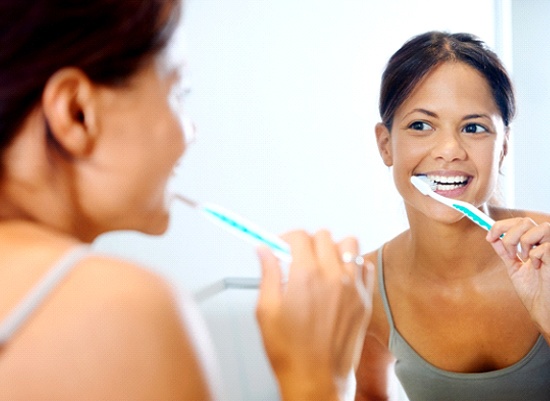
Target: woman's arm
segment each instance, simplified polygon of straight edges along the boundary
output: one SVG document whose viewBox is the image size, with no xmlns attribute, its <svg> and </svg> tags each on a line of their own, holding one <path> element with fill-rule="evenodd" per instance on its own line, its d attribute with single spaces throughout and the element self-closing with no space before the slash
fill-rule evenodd
<svg viewBox="0 0 550 401">
<path fill-rule="evenodd" d="M 373 309 L 371 321 L 362 348 L 360 363 L 355 373 L 356 379 L 356 390 L 355 401 L 361 401 L 384 400 L 392 400 L 396 399 L 397 394 L 394 394 L 393 387 L 397 381 L 393 369 L 395 358 L 389 350 L 387 345 L 390 333 L 390 327 L 386 313 L 383 305 L 382 292 L 379 287 L 378 270 L 375 270 L 375 281 L 373 293 Z M 379 249 L 364 256 L 373 263 L 377 263 Z"/>
<path fill-rule="evenodd" d="M 356 374 L 356 390 L 355 401 L 375 401 L 390 400 L 392 395 L 390 387 L 392 382 L 391 378 L 394 374 L 392 370 L 394 363 L 394 358 L 387 348 L 373 335 L 367 333 L 364 343 L 360 361 Z"/>
</svg>

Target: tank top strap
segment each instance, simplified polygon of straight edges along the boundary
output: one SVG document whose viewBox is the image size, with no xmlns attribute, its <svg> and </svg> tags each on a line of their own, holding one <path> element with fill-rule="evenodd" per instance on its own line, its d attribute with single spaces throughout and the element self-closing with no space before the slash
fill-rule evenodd
<svg viewBox="0 0 550 401">
<path fill-rule="evenodd" d="M 44 300 L 57 286 L 67 275 L 77 263 L 89 253 L 89 245 L 81 245 L 72 248 L 57 262 L 51 270 L 47 272 L 44 276 L 27 294 L 23 299 L 8 315 L 0 324 L 0 346 L 6 343 L 29 318 L 32 313 L 41 305 Z"/>
<path fill-rule="evenodd" d="M 383 256 L 384 244 L 378 249 L 377 258 L 377 271 L 379 291 L 383 302 L 384 309 L 386 313 L 390 327 L 390 334 L 392 335 L 394 331 L 394 324 L 388 299 L 385 286 L 384 273 L 383 260 Z"/>
</svg>

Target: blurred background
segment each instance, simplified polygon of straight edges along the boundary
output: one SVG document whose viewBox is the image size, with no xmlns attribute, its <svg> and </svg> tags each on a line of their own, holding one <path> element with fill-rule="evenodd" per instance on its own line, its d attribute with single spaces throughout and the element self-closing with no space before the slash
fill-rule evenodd
<svg viewBox="0 0 550 401">
<path fill-rule="evenodd" d="M 475 33 L 498 53 L 511 73 L 518 95 L 519 113 L 513 125 L 512 146 L 502 177 L 502 190 L 508 206 L 550 211 L 550 192 L 546 183 L 550 169 L 548 112 L 550 108 L 550 48 L 546 43 L 550 2 L 543 0 L 387 0 L 383 2 L 363 0 L 186 0 L 185 12 L 186 50 L 192 91 L 186 107 L 198 127 L 198 139 L 188 150 L 172 186 L 190 198 L 217 203 L 244 216 L 276 234 L 301 227 L 311 232 L 328 227 L 336 239 L 349 235 L 358 236 L 363 252 L 375 249 L 407 227 L 403 205 L 394 188 L 390 170 L 382 163 L 375 145 L 374 126 L 379 120 L 377 102 L 381 74 L 389 57 L 410 37 L 429 30 Z M 171 281 L 176 291 L 195 293 L 227 277 L 259 278 L 259 265 L 253 247 L 226 233 L 181 204 L 172 204 L 173 218 L 168 233 L 158 238 L 123 232 L 108 234 L 96 240 L 95 249 L 126 257 L 150 266 Z M 199 307 L 211 331 L 222 373 L 225 400 L 275 400 L 279 398 L 274 378 L 265 357 L 254 316 L 257 290 L 227 289 L 199 302 Z"/>
</svg>

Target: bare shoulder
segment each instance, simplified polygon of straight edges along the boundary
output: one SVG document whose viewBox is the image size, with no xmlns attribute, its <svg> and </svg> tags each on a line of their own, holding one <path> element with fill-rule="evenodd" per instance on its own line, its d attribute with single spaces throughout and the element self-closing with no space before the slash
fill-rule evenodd
<svg viewBox="0 0 550 401">
<path fill-rule="evenodd" d="M 383 246 L 364 255 L 364 258 L 375 266 L 375 270 L 374 277 L 375 281 L 373 291 L 373 310 L 370 322 L 368 328 L 368 334 L 370 340 L 374 339 L 378 340 L 381 344 L 386 344 L 389 336 L 389 326 L 384 307 L 383 298 L 384 288 L 381 288 L 381 283 L 384 283 L 380 276 L 382 273 L 378 262 L 379 256 L 383 249 Z"/>
<path fill-rule="evenodd" d="M 383 399 L 388 399 L 388 392 L 389 384 L 392 379 L 389 367 L 395 360 L 388 348 L 390 328 L 384 305 L 383 294 L 386 290 L 380 286 L 384 283 L 380 276 L 383 272 L 378 265 L 379 257 L 384 247 L 379 248 L 364 255 L 365 259 L 374 264 L 375 268 L 375 283 L 373 297 L 373 312 L 366 336 L 364 342 L 359 364 L 355 372 L 356 378 L 356 389 L 355 400 Z"/>
<path fill-rule="evenodd" d="M 17 336 L 2 351 L 0 372 L 9 375 L 13 386 L 4 391 L 26 391 L 24 398 L 29 399 L 34 395 L 51 399 L 199 399 L 209 399 L 210 395 L 197 351 L 186 327 L 182 316 L 172 289 L 162 277 L 134 263 L 115 258 L 91 254 L 80 261 L 62 283 L 48 298 Z M 0 396 L 4 389 L 0 386 Z"/>
<path fill-rule="evenodd" d="M 523 211 L 527 217 L 531 218 L 534 221 L 538 224 L 550 222 L 550 214 L 542 212 L 534 211 Z"/>
<path fill-rule="evenodd" d="M 410 232 L 404 231 L 378 248 L 364 255 L 365 259 L 374 264 L 375 268 L 375 282 L 373 294 L 373 311 L 371 321 L 368 328 L 368 333 L 381 344 L 382 348 L 386 348 L 389 342 L 390 326 L 385 305 L 387 299 L 385 286 L 387 273 L 400 274 L 395 272 L 396 266 L 399 267 L 402 263 L 395 263 L 395 258 L 402 258 L 403 250 L 406 249 L 407 238 Z M 393 263 L 389 266 L 388 261 Z"/>
<path fill-rule="evenodd" d="M 490 213 L 494 215 L 496 220 L 508 219 L 518 217 L 527 217 L 532 219 L 535 223 L 540 224 L 546 222 L 550 222 L 550 214 L 544 212 L 538 211 L 534 211 L 518 209 L 510 209 L 498 207 L 493 207 Z"/>
</svg>

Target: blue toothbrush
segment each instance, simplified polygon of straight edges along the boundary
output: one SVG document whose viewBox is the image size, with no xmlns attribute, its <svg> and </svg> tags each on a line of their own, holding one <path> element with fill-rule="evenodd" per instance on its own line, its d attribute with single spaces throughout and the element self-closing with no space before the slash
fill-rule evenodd
<svg viewBox="0 0 550 401">
<path fill-rule="evenodd" d="M 176 193 L 172 195 L 171 199 L 176 199 L 193 208 L 209 220 L 225 229 L 229 232 L 246 241 L 255 245 L 263 245 L 269 247 L 273 253 L 283 264 L 283 282 L 286 282 L 288 273 L 286 267 L 292 260 L 290 246 L 279 237 L 259 227 L 255 224 L 244 218 L 218 205 L 209 203 L 200 204 L 180 194 Z M 241 277 L 226 277 L 195 291 L 194 296 L 197 301 L 201 302 L 227 289 L 255 289 L 259 288 L 260 282 L 260 278 Z"/>
<path fill-rule="evenodd" d="M 281 261 L 285 263 L 290 263 L 291 257 L 290 246 L 279 237 L 270 233 L 244 218 L 218 205 L 206 203 L 200 204 L 179 194 L 173 194 L 173 198 L 178 200 L 199 211 L 205 217 L 238 237 L 256 245 L 263 245 L 269 247 L 276 257 Z"/>
<path fill-rule="evenodd" d="M 494 220 L 471 204 L 463 201 L 456 200 L 442 196 L 433 191 L 431 182 L 429 180 L 426 176 L 412 176 L 410 180 L 413 185 L 424 195 L 426 195 L 460 212 L 472 221 L 484 229 L 489 231 L 495 222 Z"/>
</svg>

